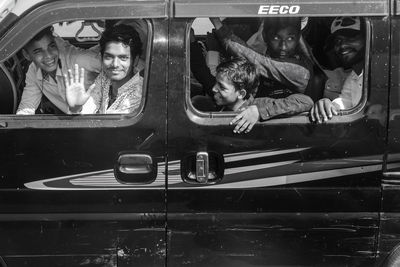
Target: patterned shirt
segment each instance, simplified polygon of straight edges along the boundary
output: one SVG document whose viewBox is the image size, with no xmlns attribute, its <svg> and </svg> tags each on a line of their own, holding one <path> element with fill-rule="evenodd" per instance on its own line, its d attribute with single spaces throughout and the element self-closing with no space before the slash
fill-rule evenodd
<svg viewBox="0 0 400 267">
<path fill-rule="evenodd" d="M 111 80 L 107 78 L 104 72 L 101 72 L 98 76 L 95 81 L 95 86 L 88 101 L 83 105 L 82 109 L 81 114 L 92 114 L 96 113 L 105 114 L 111 114 L 132 113 L 137 110 L 141 102 L 142 95 L 142 91 L 143 79 L 138 72 L 128 81 L 118 89 L 118 92 L 115 100 L 109 107 L 109 92 L 111 89 Z"/>
</svg>

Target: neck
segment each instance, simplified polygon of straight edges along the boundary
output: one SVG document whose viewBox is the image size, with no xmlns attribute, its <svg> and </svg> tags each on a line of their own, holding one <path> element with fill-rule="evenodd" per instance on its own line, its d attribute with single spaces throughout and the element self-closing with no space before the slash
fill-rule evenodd
<svg viewBox="0 0 400 267">
<path fill-rule="evenodd" d="M 244 99 L 238 99 L 236 102 L 230 105 L 227 105 L 228 108 L 233 111 L 238 111 L 241 106 L 246 102 Z"/>
<path fill-rule="evenodd" d="M 356 63 L 356 64 L 352 66 L 352 69 L 357 73 L 355 74 L 360 75 L 363 70 L 364 66 L 364 61 L 360 61 L 362 62 Z"/>
<path fill-rule="evenodd" d="M 123 79 L 121 80 L 111 80 L 111 86 L 113 90 L 113 93 L 116 93 L 120 87 L 124 85 L 127 82 L 134 76 L 133 72 L 132 72 Z"/>
</svg>

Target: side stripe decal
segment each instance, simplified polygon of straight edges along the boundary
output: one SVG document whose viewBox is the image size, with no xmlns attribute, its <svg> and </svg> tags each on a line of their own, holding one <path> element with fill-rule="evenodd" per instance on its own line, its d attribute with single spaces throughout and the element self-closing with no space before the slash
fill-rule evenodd
<svg viewBox="0 0 400 267">
<path fill-rule="evenodd" d="M 297 162 L 296 160 L 265 163 L 247 166 L 233 165 L 234 167 L 226 169 L 222 182 L 214 185 L 190 185 L 183 182 L 180 176 L 180 161 L 174 161 L 168 162 L 168 188 L 172 190 L 181 189 L 216 189 L 255 188 L 266 187 L 320 180 L 350 175 L 380 171 L 382 170 L 382 161 L 380 155 L 361 157 L 343 159 L 303 162 Z M 28 188 L 38 190 L 136 190 L 164 190 L 166 185 L 165 176 L 165 164 L 159 164 L 158 169 L 158 175 L 156 179 L 153 183 L 144 185 L 122 184 L 117 181 L 114 176 L 113 170 L 106 170 L 54 178 L 30 182 L 24 185 Z M 255 151 L 243 153 L 225 154 L 225 162 L 237 163 L 243 160 L 262 158 L 265 162 L 269 162 L 267 157 L 287 153 L 295 153 L 308 148 L 302 148 L 300 149 L 273 151 Z M 390 169 L 400 167 L 400 163 L 390 163 Z M 288 174 L 282 176 L 282 173 Z"/>
</svg>

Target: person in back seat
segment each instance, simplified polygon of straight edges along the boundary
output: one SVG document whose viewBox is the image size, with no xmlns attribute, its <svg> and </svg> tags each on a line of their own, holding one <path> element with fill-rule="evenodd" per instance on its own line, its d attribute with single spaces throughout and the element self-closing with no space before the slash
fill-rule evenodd
<svg viewBox="0 0 400 267">
<path fill-rule="evenodd" d="M 198 109 L 204 111 L 238 111 L 247 107 L 254 101 L 254 96 L 257 90 L 259 83 L 259 76 L 254 65 L 243 58 L 235 58 L 222 62 L 217 66 L 216 71 L 215 83 L 212 88 L 212 97 L 208 95 L 195 96 L 193 99 L 193 105 Z"/>
<path fill-rule="evenodd" d="M 304 94 L 306 88 L 312 73 L 312 64 L 299 51 L 298 45 L 301 33 L 301 18 L 288 18 L 264 18 L 263 38 L 266 43 L 267 51 L 265 55 L 261 55 L 250 48 L 240 39 L 231 32 L 229 28 L 223 25 L 219 19 L 215 18 L 210 19 L 216 29 L 216 33 L 226 50 L 237 56 L 242 56 L 254 64 L 260 73 L 260 84 L 256 98 L 252 104 L 233 119 L 231 124 L 236 125 L 233 132 L 249 132 L 257 121 L 270 119 L 279 116 L 288 116 L 311 110 L 313 103 L 312 99 Z"/>
<path fill-rule="evenodd" d="M 43 113 L 49 113 L 44 106 L 50 107 L 53 113 L 68 113 L 69 111 L 65 96 L 65 89 L 63 77 L 67 70 L 77 63 L 88 71 L 99 73 L 101 68 L 100 55 L 94 51 L 81 49 L 74 46 L 59 37 L 55 37 L 52 32 L 52 27 L 47 27 L 40 32 L 31 40 L 26 44 L 22 51 L 24 56 L 30 61 L 32 61 L 26 74 L 25 86 L 22 95 L 16 114 L 19 115 L 32 115 L 36 112 Z M 86 86 L 92 82 L 88 77 Z"/>
<path fill-rule="evenodd" d="M 364 21 L 358 17 L 336 17 L 331 24 L 331 35 L 328 40 L 333 40 L 333 50 L 339 61 L 340 66 L 332 71 L 325 70 L 328 79 L 325 85 L 324 97 L 315 103 L 310 113 L 311 121 L 318 123 L 326 122 L 331 119 L 334 115 L 338 115 L 340 110 L 352 108 L 360 102 L 362 94 L 363 82 L 363 72 L 365 52 L 365 28 Z"/>
<path fill-rule="evenodd" d="M 85 90 L 84 83 L 84 69 L 79 70 L 78 64 L 73 71 L 71 68 L 65 76 L 66 92 L 66 98 L 72 113 L 92 114 L 97 113 L 103 114 L 120 113 L 131 113 L 138 109 L 142 98 L 142 90 L 143 80 L 140 69 L 138 67 L 139 57 L 141 53 L 142 45 L 139 35 L 133 27 L 122 24 L 118 24 L 108 28 L 104 31 L 100 40 L 100 49 L 102 57 L 102 71 L 95 80 L 94 84 L 87 90 Z"/>
</svg>

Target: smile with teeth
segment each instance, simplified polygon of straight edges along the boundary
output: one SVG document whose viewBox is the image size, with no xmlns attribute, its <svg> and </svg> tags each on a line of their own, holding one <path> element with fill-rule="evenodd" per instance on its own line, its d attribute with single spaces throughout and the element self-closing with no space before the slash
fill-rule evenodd
<svg viewBox="0 0 400 267">
<path fill-rule="evenodd" d="M 50 67 L 54 66 L 56 62 L 56 61 L 54 58 L 53 60 L 47 61 L 44 62 L 44 64 Z"/>
<path fill-rule="evenodd" d="M 343 50 L 339 53 L 342 55 L 346 55 L 353 52 L 353 50 L 351 49 L 345 49 L 347 50 Z"/>
</svg>

